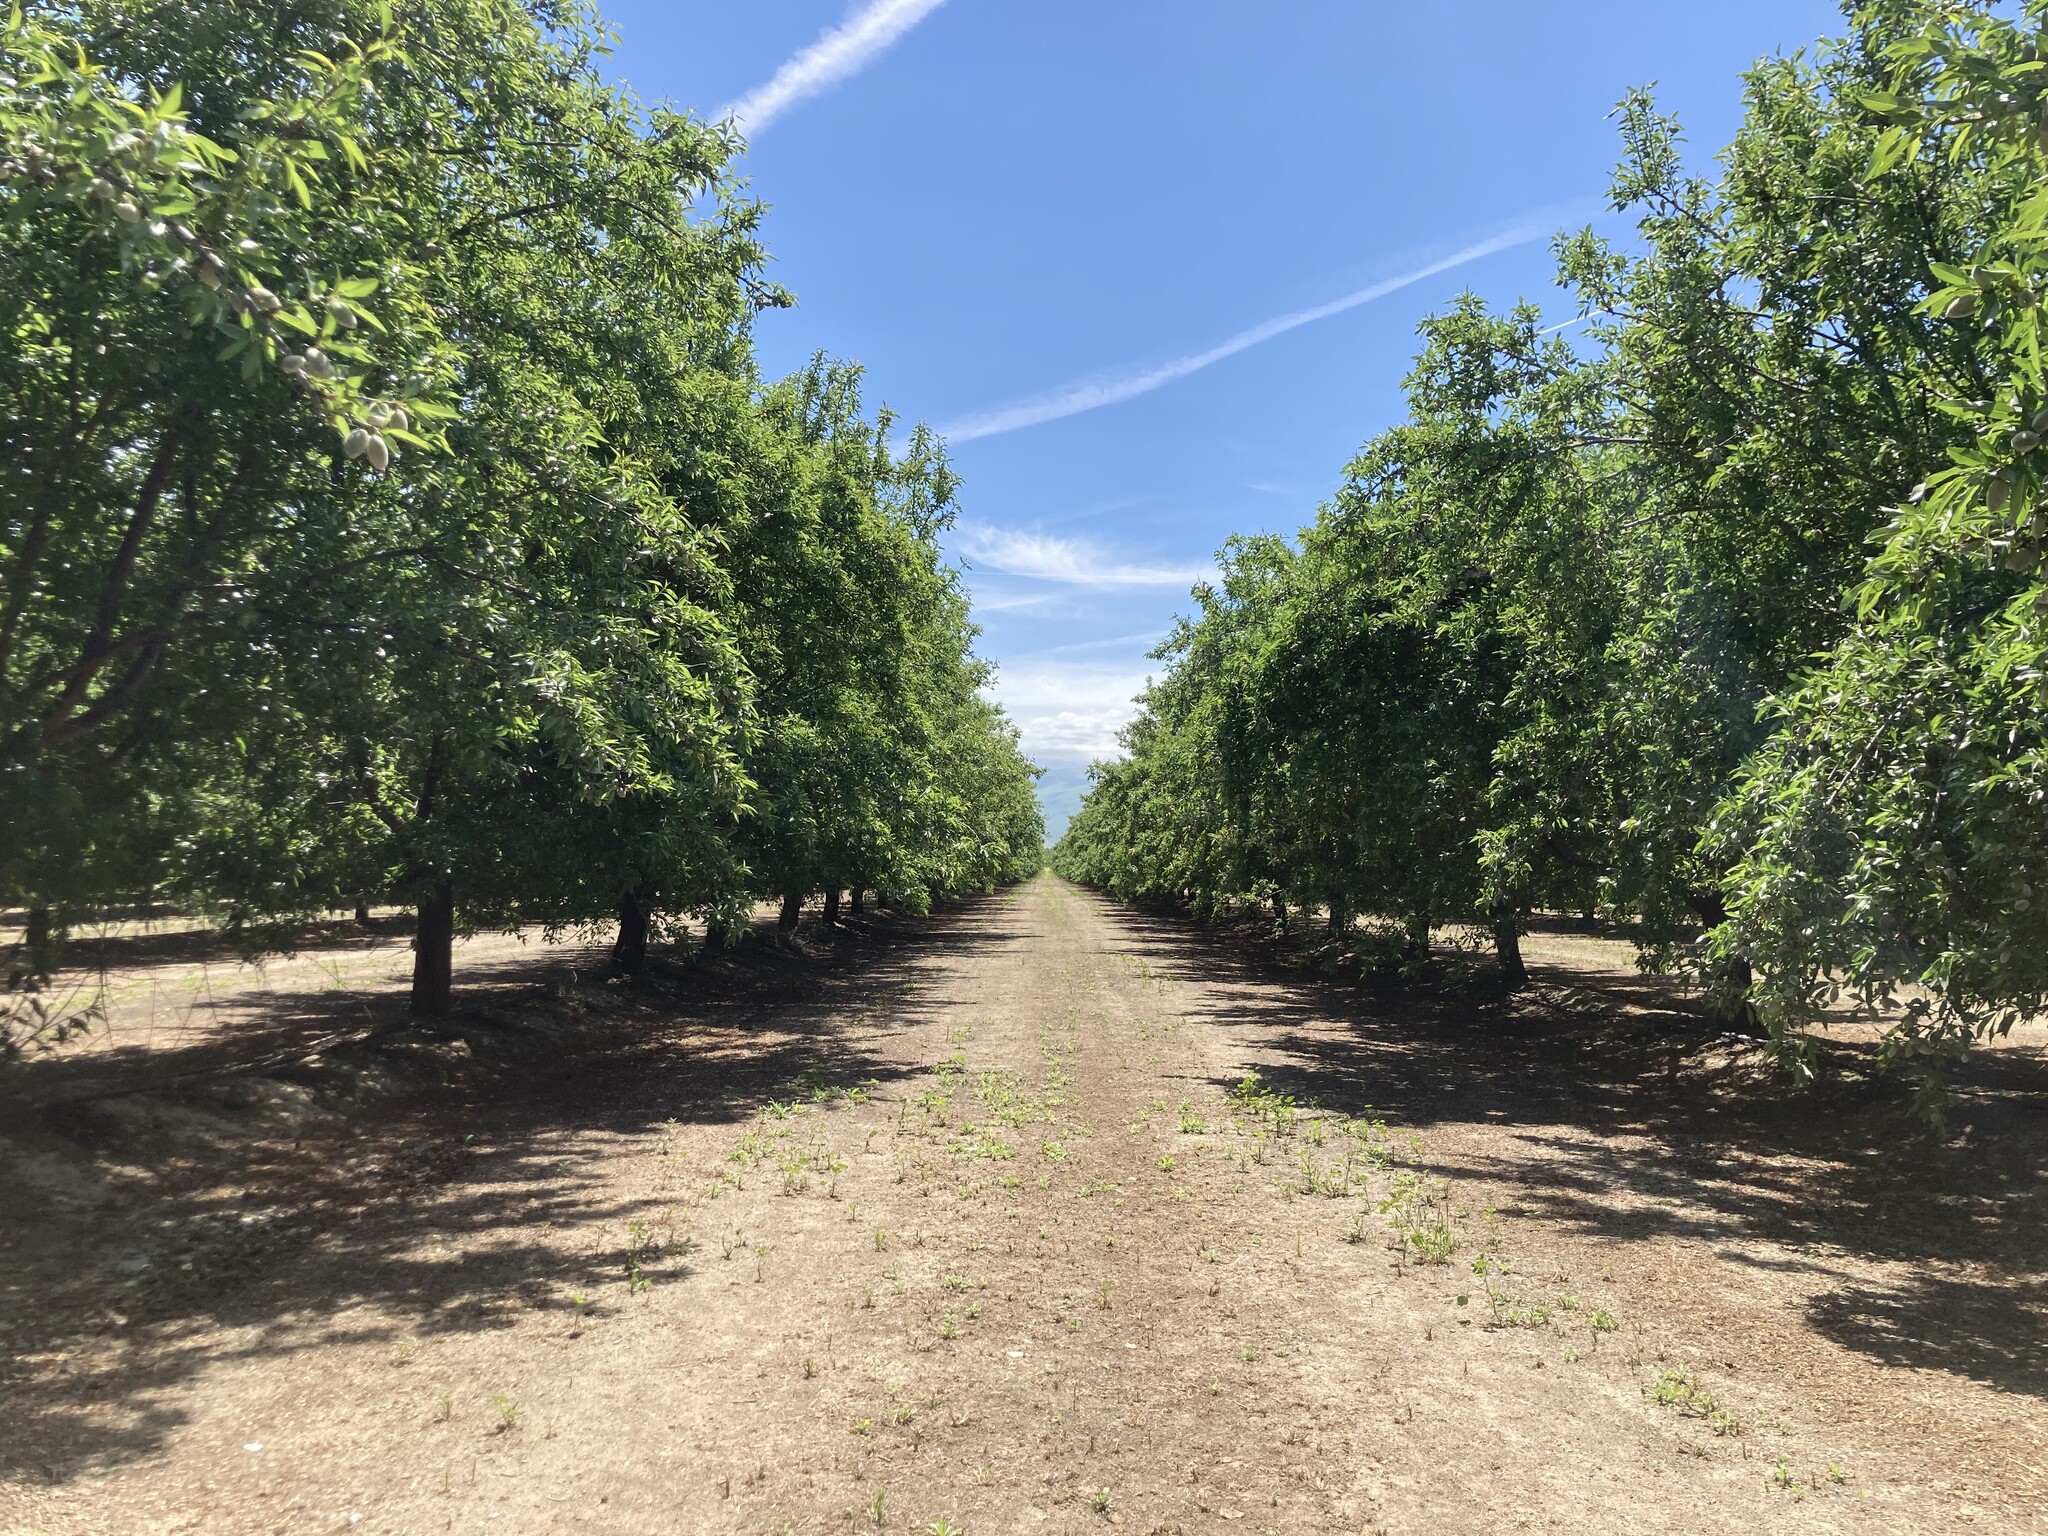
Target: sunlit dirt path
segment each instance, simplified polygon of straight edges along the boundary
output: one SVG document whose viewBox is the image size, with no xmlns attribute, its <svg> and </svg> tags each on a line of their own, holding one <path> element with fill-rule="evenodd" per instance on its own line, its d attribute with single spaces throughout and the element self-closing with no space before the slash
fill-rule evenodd
<svg viewBox="0 0 2048 1536">
<path fill-rule="evenodd" d="M 132 1307 L 29 1342 L 0 1413 L 0 1528 L 10 1532 L 860 1531 L 1479 1532 L 2048 1530 L 2048 1369 L 2011 1250 L 1923 1252 L 1909 1217 L 1847 1200 L 1844 1168 L 1787 1147 L 1702 1148 L 1646 1107 L 1576 1088 L 1558 1066 L 1407 1030 L 1049 877 L 959 912 L 818 986 L 677 1026 L 641 1051 L 511 1101 L 419 1118 L 331 1149 L 336 1188 L 306 1207 L 226 1188 L 148 1251 L 81 1251 L 79 1263 L 173 1277 L 139 1286 Z"/>
</svg>

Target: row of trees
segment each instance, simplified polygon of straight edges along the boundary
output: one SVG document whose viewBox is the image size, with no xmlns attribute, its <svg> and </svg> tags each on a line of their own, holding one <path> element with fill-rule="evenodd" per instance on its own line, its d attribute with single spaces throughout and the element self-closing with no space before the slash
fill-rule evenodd
<svg viewBox="0 0 2048 1536">
<path fill-rule="evenodd" d="M 965 597 L 937 547 L 957 488 L 938 442 L 863 410 L 857 369 L 820 362 L 780 383 L 761 378 L 749 339 L 758 312 L 790 301 L 764 278 L 757 209 L 730 175 L 730 130 L 637 103 L 602 79 L 603 32 L 576 0 L 313 0 L 288 6 L 72 0 L 13 13 L 0 33 L 0 901 L 27 908 L 35 947 L 81 911 L 148 899 L 195 903 L 248 935 L 365 899 L 417 906 L 416 1010 L 447 1006 L 452 934 L 481 923 L 620 921 L 620 960 L 637 964 L 650 931 L 691 913 L 732 934 L 757 900 L 868 888 L 909 906 L 1027 874 L 1043 841 L 1030 766 L 982 686 Z"/>
<path fill-rule="evenodd" d="M 1712 180 L 1686 172 L 1677 127 L 1640 94 L 1625 102 L 1614 207 L 1636 215 L 1639 239 L 1624 250 L 1584 232 L 1558 240 L 1561 275 L 1588 321 L 1583 346 L 1544 333 L 1532 307 L 1499 314 L 1470 296 L 1425 325 L 1405 422 L 1366 445 L 1336 496 L 1297 541 L 1238 539 L 1160 656 L 1168 666 L 1054 856 L 1056 869 L 1128 896 L 1186 899 L 1209 911 L 1267 899 L 1398 920 L 1417 947 L 1445 920 L 1490 923 L 1508 980 L 1519 980 L 1518 921 L 1532 909 L 1601 910 L 1633 924 L 1650 961 L 1691 967 L 1726 1016 L 1761 1017 L 1795 1069 L 1810 1061 L 1804 1029 L 1844 990 L 1900 1012 L 1886 1050 L 1936 1083 L 1944 1060 L 2048 1004 L 2048 605 L 2038 447 L 2048 428 L 2040 333 L 2048 260 L 2048 106 L 2041 40 L 2048 7 L 1878 0 L 1813 57 L 1771 59 L 1749 73 L 1745 124 Z"/>
</svg>

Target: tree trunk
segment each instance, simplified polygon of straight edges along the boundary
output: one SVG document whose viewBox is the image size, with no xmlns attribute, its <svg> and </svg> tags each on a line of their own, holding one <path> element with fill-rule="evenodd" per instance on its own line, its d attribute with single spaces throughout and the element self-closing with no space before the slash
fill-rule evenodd
<svg viewBox="0 0 2048 1536">
<path fill-rule="evenodd" d="M 360 894 L 355 898 L 354 911 L 354 921 L 360 926 L 368 926 L 371 921 L 370 909 L 366 896 Z"/>
<path fill-rule="evenodd" d="M 628 976 L 638 976 L 645 968 L 649 927 L 649 914 L 639 894 L 629 890 L 621 898 L 618 917 L 618 930 L 611 956 L 613 970 Z"/>
<path fill-rule="evenodd" d="M 1527 984 L 1527 973 L 1521 949 L 1517 915 L 1511 903 L 1500 903 L 1493 907 L 1490 915 L 1492 931 L 1498 958 L 1500 974 L 1503 985 L 1510 990 L 1517 990 Z"/>
<path fill-rule="evenodd" d="M 824 898 L 823 921 L 827 927 L 836 926 L 839 922 L 842 891 L 837 887 L 827 890 Z"/>
<path fill-rule="evenodd" d="M 1733 956 L 1720 965 L 1715 986 L 1710 989 L 1712 1018 L 1723 1028 L 1731 1032 L 1762 1037 L 1767 1033 L 1755 1004 L 1750 996 L 1754 983 L 1753 967 L 1747 957 Z"/>
<path fill-rule="evenodd" d="M 851 889 L 850 898 L 850 911 L 855 915 L 863 914 L 865 901 L 865 889 L 857 886 Z"/>
<path fill-rule="evenodd" d="M 1411 964 L 1426 962 L 1430 954 L 1431 920 L 1427 915 L 1411 917 L 1408 922 L 1403 947 L 1403 960 Z"/>
<path fill-rule="evenodd" d="M 1288 921 L 1288 911 L 1284 898 L 1276 892 L 1271 898 L 1277 926 L 1284 930 Z"/>
<path fill-rule="evenodd" d="M 54 926 L 50 909 L 43 905 L 29 907 L 26 914 L 23 941 L 28 961 L 29 975 L 38 983 L 47 979 L 54 971 Z"/>
<path fill-rule="evenodd" d="M 1734 956 L 1720 963 L 1711 975 L 1707 991 L 1711 1017 L 1725 1029 L 1735 1032 L 1760 1035 L 1764 1032 L 1758 1012 L 1750 997 L 1754 982 L 1753 968 L 1746 957 Z M 1707 892 L 1695 897 L 1695 907 L 1709 931 L 1727 921 L 1727 909 L 1717 892 Z"/>
<path fill-rule="evenodd" d="M 801 893 L 785 894 L 778 919 L 778 931 L 786 935 L 792 933 L 797 928 L 801 913 L 804 898 Z"/>
<path fill-rule="evenodd" d="M 434 1017 L 448 1012 L 452 995 L 452 946 L 454 930 L 454 902 L 451 883 L 444 879 L 435 882 L 420 903 L 414 944 L 415 956 L 409 1011 L 415 1017 Z"/>
</svg>

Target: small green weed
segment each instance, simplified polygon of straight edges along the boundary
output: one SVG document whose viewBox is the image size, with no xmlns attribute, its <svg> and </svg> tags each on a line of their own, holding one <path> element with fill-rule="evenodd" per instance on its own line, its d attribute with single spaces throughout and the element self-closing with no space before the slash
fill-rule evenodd
<svg viewBox="0 0 2048 1536">
<path fill-rule="evenodd" d="M 1230 1100 L 1236 1112 L 1255 1121 L 1262 1121 L 1275 1136 L 1289 1134 L 1293 1128 L 1296 1116 L 1296 1104 L 1292 1096 L 1278 1093 L 1264 1086 L 1255 1073 L 1242 1078 L 1231 1093 Z"/>
<path fill-rule="evenodd" d="M 1743 1426 L 1719 1406 L 1714 1398 L 1690 1371 L 1681 1366 L 1662 1370 L 1644 1391 L 1657 1405 L 1669 1407 L 1685 1416 L 1702 1420 L 1716 1436 L 1741 1435 Z"/>
<path fill-rule="evenodd" d="M 1402 1172 L 1380 1204 L 1380 1213 L 1386 1216 L 1405 1249 L 1412 1248 L 1418 1261 L 1437 1266 L 1448 1262 L 1456 1248 L 1448 1180 L 1427 1180 L 1411 1172 Z"/>
</svg>

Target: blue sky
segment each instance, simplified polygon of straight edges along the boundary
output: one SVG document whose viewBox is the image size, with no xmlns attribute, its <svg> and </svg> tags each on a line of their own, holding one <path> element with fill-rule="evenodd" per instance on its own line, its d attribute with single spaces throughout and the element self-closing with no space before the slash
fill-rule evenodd
<svg viewBox="0 0 2048 1536">
<path fill-rule="evenodd" d="M 1110 753 L 1157 644 L 1222 542 L 1233 532 L 1291 532 L 1310 519 L 1361 442 L 1397 419 L 1418 321 L 1467 287 L 1502 305 L 1526 296 L 1568 319 L 1543 234 L 1589 222 L 1623 233 L 1601 209 L 1617 146 L 1608 112 L 1629 87 L 1654 84 L 1705 167 L 1739 123 L 1743 67 L 1841 29 L 1838 7 L 1820 0 L 1514 0 L 1440 0 L 1426 5 L 1310 0 L 611 0 L 604 12 L 621 34 L 612 69 L 644 96 L 716 114 L 737 106 L 752 141 L 744 170 L 771 211 L 767 239 L 798 308 L 763 317 L 759 348 L 770 371 L 794 370 L 817 348 L 868 365 L 870 401 L 948 429 L 964 485 L 952 552 L 965 563 L 1001 696 L 1048 775 L 1042 788 L 1054 836 L 1078 799 L 1087 760 Z"/>
</svg>

